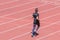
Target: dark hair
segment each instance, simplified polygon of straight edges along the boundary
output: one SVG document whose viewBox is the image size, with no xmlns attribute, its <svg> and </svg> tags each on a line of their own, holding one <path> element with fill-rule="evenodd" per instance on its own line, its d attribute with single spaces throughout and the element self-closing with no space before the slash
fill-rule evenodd
<svg viewBox="0 0 60 40">
<path fill-rule="evenodd" d="M 38 8 L 35 8 L 35 12 L 38 12 Z"/>
</svg>

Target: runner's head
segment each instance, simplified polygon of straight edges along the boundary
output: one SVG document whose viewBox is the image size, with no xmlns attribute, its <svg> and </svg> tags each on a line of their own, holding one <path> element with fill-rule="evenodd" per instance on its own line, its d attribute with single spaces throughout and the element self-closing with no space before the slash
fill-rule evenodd
<svg viewBox="0 0 60 40">
<path fill-rule="evenodd" d="M 35 8 L 35 12 L 37 13 L 38 12 L 38 8 Z"/>
</svg>

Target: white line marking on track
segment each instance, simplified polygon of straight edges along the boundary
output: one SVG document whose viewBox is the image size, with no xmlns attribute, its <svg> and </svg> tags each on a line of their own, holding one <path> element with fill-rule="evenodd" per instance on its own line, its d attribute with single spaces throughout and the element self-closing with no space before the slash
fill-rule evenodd
<svg viewBox="0 0 60 40">
<path fill-rule="evenodd" d="M 16 27 L 12 28 L 11 29 L 0 32 L 1 33 L 3 33 L 11 31 L 16 29 L 19 28 L 32 24 L 32 22 L 22 25 L 20 25 Z M 46 19 L 49 18 L 59 15 L 60 15 L 60 13 L 58 14 L 52 15 L 41 19 L 41 21 Z M 43 28 L 44 28 L 44 27 L 43 26 Z"/>
<path fill-rule="evenodd" d="M 23 6 L 29 4 L 36 2 L 39 2 L 36 0 L 34 1 L 29 2 L 19 5 L 15 5 L 15 6 L 2 9 L 0 11 L 3 11 L 14 8 Z"/>
<path fill-rule="evenodd" d="M 12 0 L 12 1 L 1 3 L 0 4 L 1 5 L 3 5 L 15 2 L 20 1 L 18 0 Z"/>
<path fill-rule="evenodd" d="M 16 12 L 14 12 L 11 14 L 5 15 L 0 17 L 3 17 L 16 14 L 17 13 L 23 12 L 29 10 L 34 9 L 32 8 L 37 8 L 35 7 L 33 7 L 31 8 L 20 11 Z M 50 4 L 49 2 L 48 4 L 44 4 L 37 7 L 43 6 Z M 13 8 L 14 8 L 14 7 L 13 6 Z"/>
<path fill-rule="evenodd" d="M 60 30 L 58 31 L 56 31 L 52 33 L 50 33 L 44 36 L 37 39 L 38 40 L 44 39 L 50 36 L 55 35 L 55 34 L 60 32 Z"/>
<path fill-rule="evenodd" d="M 19 38 L 24 36 L 30 33 L 31 32 L 26 32 L 28 33 L 25 33 L 21 35 L 16 36 L 9 39 L 9 40 L 13 40 L 19 37 Z M 55 22 L 45 26 L 45 28 L 46 28 L 55 24 L 60 23 L 60 21 L 57 21 Z M 43 27 L 40 29 L 38 30 L 44 29 L 44 27 Z"/>
<path fill-rule="evenodd" d="M 1 25 L 9 23 L 14 22 L 18 20 L 20 20 L 28 17 L 32 15 L 27 15 L 29 16 L 25 16 L 21 18 L 10 20 L 12 21 L 5 22 L 0 24 Z M 60 6 L 52 8 L 39 12 L 41 13 L 45 12 L 50 11 L 59 7 L 60 7 Z M 39 7 L 40 7 L 40 6 L 39 5 Z"/>
<path fill-rule="evenodd" d="M 17 14 L 23 12 L 30 10 L 37 7 L 38 6 L 34 7 L 33 7 L 26 9 L 20 11 L 14 12 L 10 14 L 5 14 L 7 15 L 0 16 L 0 18 L 7 16 L 13 15 L 17 13 Z M 45 4 L 39 6 L 38 7 L 47 5 Z"/>
</svg>

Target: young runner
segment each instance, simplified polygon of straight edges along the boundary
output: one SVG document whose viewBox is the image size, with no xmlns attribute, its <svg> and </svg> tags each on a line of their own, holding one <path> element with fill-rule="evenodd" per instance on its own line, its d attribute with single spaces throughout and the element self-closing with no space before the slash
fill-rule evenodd
<svg viewBox="0 0 60 40">
<path fill-rule="evenodd" d="M 39 18 L 38 8 L 35 8 L 35 11 L 32 16 L 33 16 L 34 21 L 33 24 L 32 35 L 32 37 L 39 34 L 37 32 L 39 28 L 40 27 Z"/>
</svg>

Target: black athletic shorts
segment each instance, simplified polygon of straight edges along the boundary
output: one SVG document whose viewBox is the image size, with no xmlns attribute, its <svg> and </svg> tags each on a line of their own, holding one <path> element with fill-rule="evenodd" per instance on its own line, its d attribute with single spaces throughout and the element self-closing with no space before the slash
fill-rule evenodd
<svg viewBox="0 0 60 40">
<path fill-rule="evenodd" d="M 39 27 L 40 25 L 40 23 L 38 19 L 37 18 L 34 22 L 34 24 L 38 25 Z"/>
</svg>

